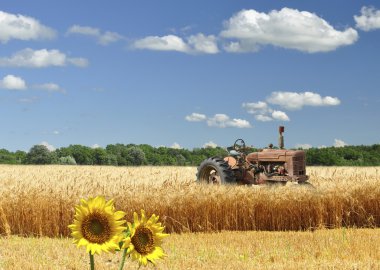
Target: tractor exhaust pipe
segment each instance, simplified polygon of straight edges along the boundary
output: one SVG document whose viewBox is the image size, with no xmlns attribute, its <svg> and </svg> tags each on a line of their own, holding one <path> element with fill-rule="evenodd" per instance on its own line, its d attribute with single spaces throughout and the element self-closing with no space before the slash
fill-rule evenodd
<svg viewBox="0 0 380 270">
<path fill-rule="evenodd" d="M 279 126 L 279 142 L 278 140 L 279 147 L 280 149 L 284 149 L 284 138 L 282 133 L 284 132 L 284 126 Z"/>
</svg>

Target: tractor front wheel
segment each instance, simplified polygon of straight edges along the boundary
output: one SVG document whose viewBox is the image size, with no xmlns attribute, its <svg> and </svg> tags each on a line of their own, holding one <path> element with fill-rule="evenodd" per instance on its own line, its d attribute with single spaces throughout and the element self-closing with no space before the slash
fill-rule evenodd
<svg viewBox="0 0 380 270">
<path fill-rule="evenodd" d="M 226 161 L 220 158 L 214 157 L 213 158 L 209 158 L 203 161 L 198 168 L 197 177 L 198 182 L 208 184 L 217 184 L 215 185 L 225 184 L 236 183 L 235 175 L 231 169 Z"/>
</svg>

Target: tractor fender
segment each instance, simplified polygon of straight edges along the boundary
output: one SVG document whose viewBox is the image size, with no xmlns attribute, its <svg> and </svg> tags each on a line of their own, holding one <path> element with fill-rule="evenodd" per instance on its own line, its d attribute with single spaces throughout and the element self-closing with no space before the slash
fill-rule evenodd
<svg viewBox="0 0 380 270">
<path fill-rule="evenodd" d="M 237 161 L 234 157 L 230 156 L 225 157 L 224 159 L 232 169 L 233 168 L 236 166 L 237 166 Z"/>
</svg>

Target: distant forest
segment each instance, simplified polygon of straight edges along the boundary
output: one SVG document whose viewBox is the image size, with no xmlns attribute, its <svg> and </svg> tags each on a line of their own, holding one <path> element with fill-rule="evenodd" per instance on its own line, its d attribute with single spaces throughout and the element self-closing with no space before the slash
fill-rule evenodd
<svg viewBox="0 0 380 270">
<path fill-rule="evenodd" d="M 132 144 L 113 144 L 105 146 L 107 148 L 92 148 L 80 145 L 72 145 L 60 148 L 50 152 L 45 145 L 34 145 L 28 152 L 20 151 L 12 152 L 5 149 L 0 149 L 0 164 L 52 164 L 83 165 L 102 165 L 125 166 L 139 166 L 144 165 L 161 166 L 165 165 L 180 166 L 198 166 L 205 158 L 216 156 L 227 156 L 227 150 L 221 147 L 211 148 L 178 149 L 163 147 L 155 147 L 145 144 L 138 145 Z M 380 144 L 376 144 L 371 146 L 351 146 L 337 147 L 313 148 L 305 150 L 307 158 L 307 165 L 340 166 L 380 166 Z M 257 151 L 257 149 L 251 148 L 247 152 Z"/>
</svg>

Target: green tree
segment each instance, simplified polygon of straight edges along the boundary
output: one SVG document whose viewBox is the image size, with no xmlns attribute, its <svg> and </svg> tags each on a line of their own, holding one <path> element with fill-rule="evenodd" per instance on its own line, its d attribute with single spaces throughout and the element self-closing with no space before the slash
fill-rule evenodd
<svg viewBox="0 0 380 270">
<path fill-rule="evenodd" d="M 26 163 L 29 164 L 50 164 L 55 163 L 57 158 L 55 152 L 53 152 L 49 151 L 47 147 L 43 145 L 34 145 L 27 154 L 26 157 Z"/>
<path fill-rule="evenodd" d="M 60 149 L 60 153 L 64 153 L 65 156 L 69 155 L 73 157 L 76 160 L 77 164 L 84 165 L 91 165 L 94 163 L 93 159 L 92 150 L 90 147 L 79 145 L 71 145 L 65 149 Z"/>
<path fill-rule="evenodd" d="M 132 146 L 127 148 L 127 155 L 126 160 L 128 165 L 134 165 L 138 166 L 141 165 L 146 164 L 146 159 L 145 154 L 139 147 L 135 146 Z"/>
<path fill-rule="evenodd" d="M 77 164 L 75 160 L 72 156 L 63 156 L 65 157 L 61 157 L 58 159 L 58 163 L 64 165 L 75 165 Z"/>
</svg>

